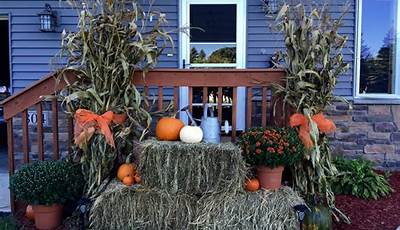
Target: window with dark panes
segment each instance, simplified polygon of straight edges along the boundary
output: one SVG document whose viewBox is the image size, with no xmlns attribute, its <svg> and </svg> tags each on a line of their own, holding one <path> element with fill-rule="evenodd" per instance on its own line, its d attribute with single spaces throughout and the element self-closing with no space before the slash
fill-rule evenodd
<svg viewBox="0 0 400 230">
<path fill-rule="evenodd" d="M 359 66 L 359 95 L 377 94 L 376 96 L 389 94 L 398 95 L 400 72 L 399 60 L 400 58 L 399 40 L 400 24 L 399 20 L 400 4 L 398 0 L 363 0 L 360 4 L 359 8 L 361 15 L 360 19 L 361 31 L 360 35 Z"/>
<path fill-rule="evenodd" d="M 236 8 L 236 4 L 191 4 L 190 7 L 190 62 L 193 64 L 204 64 L 209 63 L 218 64 L 229 63 L 231 64 L 236 63 L 236 29 L 237 23 Z"/>
</svg>

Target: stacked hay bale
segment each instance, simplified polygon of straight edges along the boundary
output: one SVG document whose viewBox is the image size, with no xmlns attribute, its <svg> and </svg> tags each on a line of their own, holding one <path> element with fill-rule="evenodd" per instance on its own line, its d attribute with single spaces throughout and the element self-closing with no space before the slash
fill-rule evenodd
<svg viewBox="0 0 400 230">
<path fill-rule="evenodd" d="M 227 191 L 236 192 L 242 190 L 246 171 L 246 167 L 239 150 L 236 146 L 231 143 L 217 144 L 208 144 L 204 143 L 192 144 L 188 144 L 180 142 L 169 142 L 149 141 L 145 143 L 143 152 L 140 159 L 140 165 L 139 170 L 145 186 L 152 189 L 157 189 L 167 191 L 170 193 L 182 193 L 196 195 L 201 195 L 207 193 L 217 193 Z"/>
<path fill-rule="evenodd" d="M 231 143 L 218 144 L 187 144 L 180 142 L 162 142 L 151 140 L 145 142 L 140 158 L 139 169 L 143 182 L 140 186 L 127 187 L 116 182 L 110 185 L 108 189 L 100 196 L 96 200 L 91 211 L 91 228 L 96 229 L 294 229 L 297 225 L 296 217 L 292 206 L 303 201 L 289 188 L 285 187 L 276 192 L 261 191 L 254 193 L 244 192 L 243 187 L 246 174 L 246 166 L 243 160 L 239 149 Z"/>
</svg>

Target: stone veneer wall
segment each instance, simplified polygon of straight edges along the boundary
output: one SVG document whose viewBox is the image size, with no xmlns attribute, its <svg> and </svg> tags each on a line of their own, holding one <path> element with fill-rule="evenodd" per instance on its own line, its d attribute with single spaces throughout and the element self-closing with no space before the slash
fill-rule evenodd
<svg viewBox="0 0 400 230">
<path fill-rule="evenodd" d="M 376 162 L 378 166 L 396 168 L 400 168 L 400 105 L 369 105 L 361 104 L 353 105 L 351 110 L 348 105 L 341 103 L 337 103 L 330 107 L 326 113 L 335 123 L 337 127 L 337 131 L 332 135 L 330 135 L 330 139 L 334 152 L 343 154 L 350 157 L 363 157 Z"/>
</svg>

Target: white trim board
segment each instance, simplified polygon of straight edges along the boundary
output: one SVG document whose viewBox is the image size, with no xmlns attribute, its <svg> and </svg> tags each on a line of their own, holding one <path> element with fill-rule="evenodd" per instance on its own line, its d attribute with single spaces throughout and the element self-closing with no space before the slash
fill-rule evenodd
<svg viewBox="0 0 400 230">
<path fill-rule="evenodd" d="M 387 100 L 396 100 L 400 99 L 400 25 L 399 21 L 400 15 L 400 1 L 397 1 L 397 20 L 394 20 L 397 22 L 396 27 L 397 38 L 396 43 L 395 71 L 394 78 L 392 83 L 394 86 L 394 94 L 375 94 L 377 93 L 363 94 L 359 93 L 360 89 L 360 70 L 361 54 L 362 16 L 363 15 L 362 8 L 363 1 L 368 1 L 366 0 L 358 0 L 356 3 L 356 21 L 355 46 L 354 69 L 354 77 L 353 94 L 355 100 L 368 100 L 372 99 Z"/>
<path fill-rule="evenodd" d="M 180 16 L 179 19 L 179 24 L 181 28 L 188 28 L 190 23 L 190 4 L 236 4 L 236 12 L 237 16 L 236 29 L 236 63 L 224 64 L 192 64 L 191 67 L 228 67 L 241 69 L 246 67 L 246 47 L 247 33 L 246 29 L 247 21 L 247 1 L 239 0 L 181 0 L 179 7 Z M 237 117 L 236 122 L 238 130 L 244 130 L 245 126 L 245 114 L 246 92 L 245 87 L 238 87 L 237 94 Z M 180 68 L 183 68 L 183 60 L 190 60 L 190 30 L 185 33 L 180 33 L 179 36 L 180 41 L 179 62 Z M 188 87 L 180 87 L 180 100 L 179 107 L 182 108 L 188 104 Z M 181 119 L 187 122 L 186 114 L 181 113 Z"/>
</svg>

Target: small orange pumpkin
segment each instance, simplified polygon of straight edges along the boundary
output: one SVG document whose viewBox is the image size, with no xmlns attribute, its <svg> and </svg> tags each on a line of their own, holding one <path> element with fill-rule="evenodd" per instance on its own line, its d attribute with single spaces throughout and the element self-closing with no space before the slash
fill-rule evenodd
<svg viewBox="0 0 400 230">
<path fill-rule="evenodd" d="M 140 183 L 141 182 L 141 178 L 137 173 L 134 177 L 136 183 Z"/>
<path fill-rule="evenodd" d="M 174 141 L 179 140 L 179 138 L 180 130 L 184 127 L 184 123 L 180 120 L 175 118 L 168 117 L 164 117 L 159 120 L 156 126 L 156 127 L 155 133 L 158 140 L 167 141 Z"/>
<path fill-rule="evenodd" d="M 253 178 L 251 179 L 247 179 L 245 183 L 245 189 L 248 191 L 252 192 L 256 191 L 260 189 L 260 183 L 258 179 L 257 178 Z"/>
<path fill-rule="evenodd" d="M 136 174 L 136 169 L 134 164 L 130 163 L 124 163 L 118 168 L 117 177 L 121 182 L 125 177 L 129 176 L 133 176 L 132 177 Z"/>
<path fill-rule="evenodd" d="M 31 221 L 34 221 L 34 212 L 32 206 L 33 205 L 29 205 L 26 207 L 26 211 L 25 215 L 27 218 L 28 219 Z"/>
<path fill-rule="evenodd" d="M 127 176 L 123 178 L 122 183 L 126 185 L 127 186 L 132 186 L 135 182 L 135 180 L 133 176 Z"/>
</svg>

